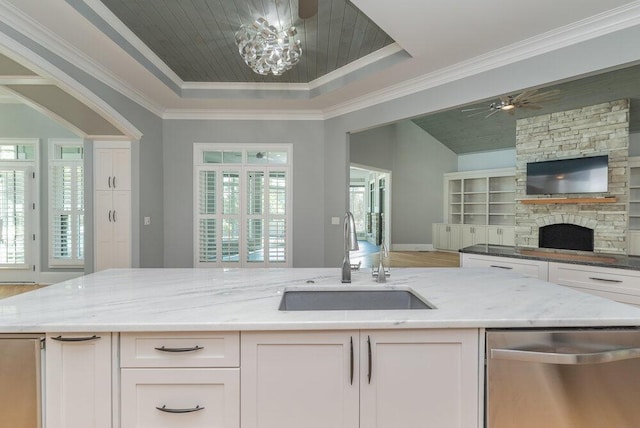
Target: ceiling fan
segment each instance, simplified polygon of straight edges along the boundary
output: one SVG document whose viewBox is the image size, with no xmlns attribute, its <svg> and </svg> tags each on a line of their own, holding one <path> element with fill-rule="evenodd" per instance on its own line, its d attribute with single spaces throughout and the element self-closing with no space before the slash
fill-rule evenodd
<svg viewBox="0 0 640 428">
<path fill-rule="evenodd" d="M 527 90 L 517 95 L 513 96 L 512 95 L 500 97 L 500 101 L 493 102 L 488 105 L 489 113 L 484 117 L 489 117 L 500 111 L 504 111 L 512 115 L 514 114 L 516 109 L 521 108 L 533 109 L 537 110 L 542 108 L 541 102 L 558 100 L 559 90 L 553 90 L 539 93 L 537 89 L 532 90 Z M 470 114 L 468 117 L 486 113 L 486 107 L 476 107 L 478 108 L 463 109 L 462 112 L 466 112 L 480 110 L 485 110 Z"/>
<path fill-rule="evenodd" d="M 317 14 L 318 10 L 318 0 L 298 0 L 298 14 L 301 19 L 307 19 L 312 17 Z"/>
</svg>

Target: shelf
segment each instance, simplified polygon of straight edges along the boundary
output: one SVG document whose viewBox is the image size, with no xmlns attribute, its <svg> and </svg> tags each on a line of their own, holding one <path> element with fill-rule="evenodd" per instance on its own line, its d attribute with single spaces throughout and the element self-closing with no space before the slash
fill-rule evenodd
<svg viewBox="0 0 640 428">
<path fill-rule="evenodd" d="M 504 217 L 509 216 L 515 216 L 515 214 L 511 213 L 489 213 L 489 216 L 500 216 Z"/>
<path fill-rule="evenodd" d="M 617 197 L 605 197 L 603 198 L 546 198 L 524 199 L 518 201 L 524 204 L 589 204 L 612 203 L 617 203 Z"/>
</svg>

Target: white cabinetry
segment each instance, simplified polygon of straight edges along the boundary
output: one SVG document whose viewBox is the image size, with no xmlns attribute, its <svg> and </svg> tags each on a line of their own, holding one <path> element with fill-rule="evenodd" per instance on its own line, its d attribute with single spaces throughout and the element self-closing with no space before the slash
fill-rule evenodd
<svg viewBox="0 0 640 428">
<path fill-rule="evenodd" d="M 121 341 L 121 428 L 209 427 L 214 428 L 238 428 L 240 424 L 240 405 L 239 332 L 226 333 L 144 333 L 122 333 Z"/>
<path fill-rule="evenodd" d="M 208 333 L 123 333 L 120 340 L 121 346 L 120 364 L 121 368 L 121 428 L 165 428 L 181 426 L 187 427 L 240 428 L 240 341 L 238 332 Z"/>
<path fill-rule="evenodd" d="M 628 255 L 640 255 L 640 157 L 631 157 L 629 160 L 629 219 L 628 244 Z"/>
<path fill-rule="evenodd" d="M 46 335 L 46 411 L 46 428 L 112 428 L 111 383 L 112 378 L 111 339 L 110 333 L 82 334 L 51 333 Z"/>
<path fill-rule="evenodd" d="M 251 333 L 242 334 L 242 428 L 327 428 L 395 428 L 400 426 L 404 428 L 423 427 L 427 416 L 433 425 L 440 428 L 455 427 L 478 427 L 478 332 L 474 330 L 451 330 L 309 332 Z"/>
<path fill-rule="evenodd" d="M 515 240 L 514 234 L 515 212 L 515 168 L 494 170 L 474 171 L 444 174 L 444 218 L 447 226 L 462 225 L 461 236 L 456 246 L 439 239 L 434 232 L 434 248 L 448 250 L 457 250 L 464 247 L 480 243 L 487 243 L 490 238 L 499 245 L 513 245 Z M 489 227 L 493 227 L 491 238 L 487 235 Z"/>
<path fill-rule="evenodd" d="M 461 225 L 462 234 L 461 245 L 462 248 L 467 247 L 473 245 L 487 243 L 487 226 L 467 225 Z"/>
<path fill-rule="evenodd" d="M 535 260 L 504 257 L 490 256 L 466 253 L 461 253 L 461 267 L 466 268 L 481 267 L 485 267 L 506 270 L 511 270 L 518 273 L 546 281 L 548 278 L 548 262 Z"/>
<path fill-rule="evenodd" d="M 432 230 L 434 242 L 434 247 L 438 249 L 455 251 L 460 248 L 461 238 L 461 225 L 434 223 Z"/>
<path fill-rule="evenodd" d="M 633 270 L 618 269 L 581 265 L 549 262 L 549 281 L 556 284 L 569 286 L 578 290 L 608 298 L 619 302 L 632 304 L 640 306 L 640 272 Z"/>
<path fill-rule="evenodd" d="M 95 231 L 94 235 L 95 247 L 94 271 L 117 267 L 130 267 L 131 263 L 131 160 L 129 143 L 114 142 L 112 143 L 95 143 L 94 156 L 94 199 Z"/>
<path fill-rule="evenodd" d="M 515 246 L 515 226 L 495 226 L 487 226 L 487 243 L 493 245 Z"/>
</svg>

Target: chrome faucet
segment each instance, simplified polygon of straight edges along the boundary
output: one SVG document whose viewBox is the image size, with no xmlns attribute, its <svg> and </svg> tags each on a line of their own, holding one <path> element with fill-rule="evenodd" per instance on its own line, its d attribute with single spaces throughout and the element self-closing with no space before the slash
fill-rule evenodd
<svg viewBox="0 0 640 428">
<path fill-rule="evenodd" d="M 349 252 L 352 251 L 359 250 L 355 225 L 355 220 L 351 212 L 347 211 L 344 217 L 344 257 L 342 269 L 342 283 L 351 283 L 351 266 Z"/>
<path fill-rule="evenodd" d="M 376 279 L 376 283 L 386 283 L 386 277 L 390 276 L 390 269 L 385 269 L 384 264 L 384 258 L 389 256 L 388 249 L 384 240 L 381 243 L 377 270 L 373 269 L 372 274 Z"/>
</svg>

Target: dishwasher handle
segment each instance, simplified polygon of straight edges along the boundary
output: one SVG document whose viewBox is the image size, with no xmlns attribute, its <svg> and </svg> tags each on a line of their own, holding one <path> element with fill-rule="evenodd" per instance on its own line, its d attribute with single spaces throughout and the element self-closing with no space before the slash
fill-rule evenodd
<svg viewBox="0 0 640 428">
<path fill-rule="evenodd" d="M 550 364 L 575 365 L 594 364 L 606 363 L 630 359 L 640 358 L 640 348 L 626 348 L 589 353 L 567 353 L 547 352 L 516 349 L 496 349 L 490 349 L 490 358 L 495 359 L 508 360 L 526 362 Z"/>
</svg>

